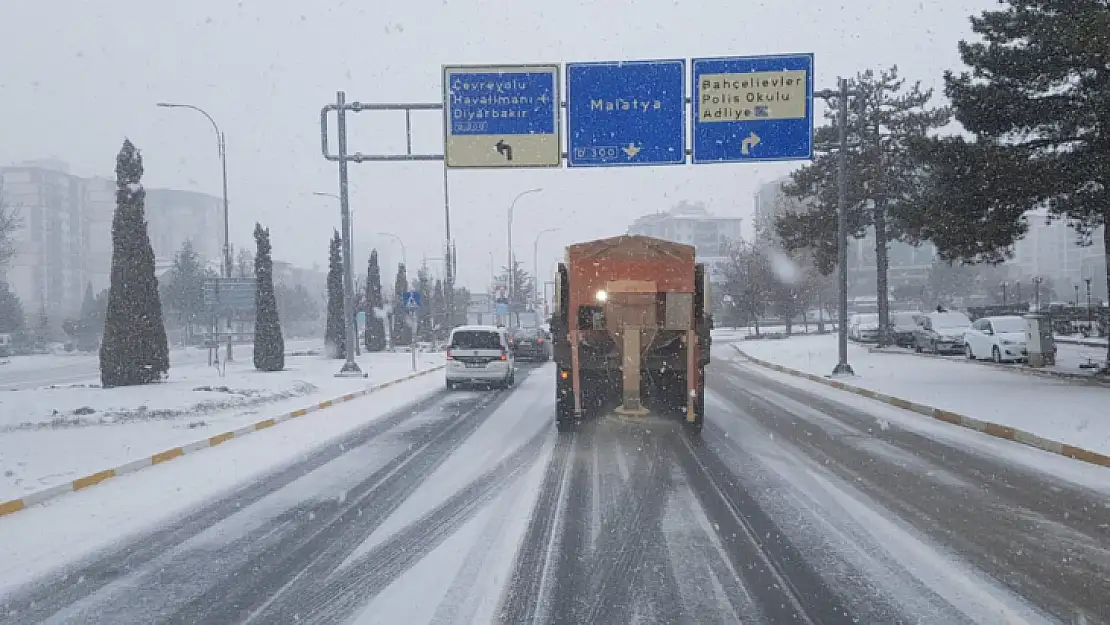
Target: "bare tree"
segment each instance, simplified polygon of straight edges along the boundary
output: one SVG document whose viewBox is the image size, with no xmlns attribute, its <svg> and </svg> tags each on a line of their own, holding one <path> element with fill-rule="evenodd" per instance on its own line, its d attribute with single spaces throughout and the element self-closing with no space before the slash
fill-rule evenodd
<svg viewBox="0 0 1110 625">
<path fill-rule="evenodd" d="M 20 227 L 21 223 L 19 216 L 18 209 L 8 206 L 4 200 L 2 187 L 0 187 L 0 269 L 3 269 L 15 254 L 14 235 L 16 229 Z"/>
</svg>

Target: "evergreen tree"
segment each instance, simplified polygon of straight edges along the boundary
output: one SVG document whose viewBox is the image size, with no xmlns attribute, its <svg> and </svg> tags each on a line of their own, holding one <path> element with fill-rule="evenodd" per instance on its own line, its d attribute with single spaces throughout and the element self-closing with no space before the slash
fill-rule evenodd
<svg viewBox="0 0 1110 625">
<path fill-rule="evenodd" d="M 412 290 L 419 292 L 421 296 L 422 307 L 417 313 L 417 326 L 416 331 L 418 340 L 431 341 L 433 282 L 429 268 L 425 262 L 418 271 L 417 276 L 412 285 Z"/>
<path fill-rule="evenodd" d="M 169 355 L 155 270 L 155 261 L 145 219 L 145 191 L 141 185 L 143 170 L 141 154 L 129 140 L 125 140 L 117 158 L 117 205 L 112 226 L 113 248 L 110 290 L 100 353 L 101 380 L 104 387 L 144 384 L 159 380 L 169 370 Z"/>
<path fill-rule="evenodd" d="M 403 295 L 409 288 L 405 263 L 399 263 L 395 282 L 394 313 L 393 318 L 392 337 L 394 346 L 412 344 L 413 330 L 409 323 L 409 314 L 404 308 Z"/>
<path fill-rule="evenodd" d="M 371 251 L 368 266 L 365 300 L 366 304 L 367 324 L 365 335 L 365 345 L 367 352 L 380 352 L 384 350 L 386 345 L 384 316 L 385 308 L 382 296 L 381 277 L 377 249 Z"/>
<path fill-rule="evenodd" d="M 7 282 L 0 282 L 0 333 L 15 334 L 21 333 L 25 327 L 25 315 L 21 301 L 18 297 L 10 288 Z"/>
<path fill-rule="evenodd" d="M 284 342 L 281 329 L 273 280 L 273 269 L 269 231 L 256 222 L 254 233 L 256 244 L 256 252 L 254 258 L 254 274 L 256 278 L 256 314 L 253 357 L 255 368 L 264 371 L 281 371 L 284 367 Z"/>
<path fill-rule="evenodd" d="M 103 328 L 103 319 L 100 313 L 96 297 L 94 295 L 91 281 L 86 286 L 79 318 L 74 327 L 74 331 L 71 333 L 75 340 L 77 349 L 83 351 L 91 351 L 96 348 L 97 339 Z"/>
<path fill-rule="evenodd" d="M 207 280 L 215 277 L 195 250 L 190 240 L 186 240 L 174 258 L 173 265 L 160 283 L 160 294 L 165 307 L 176 314 L 178 322 L 184 324 L 187 329 L 204 318 L 206 311 L 204 300 L 204 285 Z"/>
<path fill-rule="evenodd" d="M 918 165 L 910 156 L 910 144 L 948 123 L 952 113 L 946 108 L 928 108 L 933 91 L 922 88 L 919 82 L 907 87 L 905 79 L 899 77 L 897 66 L 877 73 L 869 70 L 858 75 L 851 88 L 861 94 L 849 106 L 849 143 L 856 146 L 848 152 L 849 190 L 849 232 L 858 238 L 871 226 L 875 234 L 876 280 L 881 344 L 889 344 L 889 290 L 887 285 L 889 241 L 908 238 L 902 218 L 918 185 Z M 815 199 L 814 206 L 782 216 L 775 225 L 786 249 L 815 248 L 815 262 L 824 274 L 832 271 L 837 258 L 838 172 L 838 153 L 819 155 L 812 164 L 792 174 L 792 183 L 783 190 L 791 197 Z M 839 130 L 836 110 L 825 113 L 830 123 L 818 130 L 815 143 L 836 144 Z"/>
<path fill-rule="evenodd" d="M 319 302 L 313 298 L 306 287 L 302 283 L 297 283 L 291 288 L 278 282 L 275 286 L 275 295 L 278 305 L 280 319 L 284 320 L 285 328 L 291 336 L 298 336 L 307 333 L 311 334 L 318 331 L 317 323 L 320 315 Z"/>
<path fill-rule="evenodd" d="M 1101 225 L 1105 252 L 1110 262 L 1110 125 L 1107 110 L 1110 94 L 1106 55 L 1110 47 L 1110 6 L 1103 0 L 1006 0 L 1004 8 L 986 11 L 971 20 L 973 30 L 983 40 L 959 43 L 960 56 L 971 71 L 945 74 L 946 91 L 961 125 L 976 137 L 973 142 L 957 136 L 918 142 L 916 151 L 924 165 L 925 194 L 921 197 L 914 223 L 919 237 L 933 240 L 943 258 L 996 263 L 1010 256 L 1012 244 L 1027 232 L 1026 212 L 1045 207 L 1051 218 L 1066 219 L 1085 237 Z"/>
<path fill-rule="evenodd" d="M 344 308 L 343 265 L 341 253 L 341 239 L 339 233 L 335 231 L 330 243 L 329 258 L 329 271 L 327 275 L 327 306 L 325 340 L 326 351 L 329 357 L 337 359 L 346 357 L 346 326 L 344 314 Z"/>
<path fill-rule="evenodd" d="M 511 273 L 507 267 L 502 267 L 502 272 L 499 278 L 500 283 L 508 283 L 511 278 L 510 313 L 516 315 L 517 323 L 519 323 L 519 313 L 527 310 L 533 291 L 533 279 L 523 267 L 522 263 L 516 259 L 514 254 L 512 259 L 513 269 Z"/>
</svg>

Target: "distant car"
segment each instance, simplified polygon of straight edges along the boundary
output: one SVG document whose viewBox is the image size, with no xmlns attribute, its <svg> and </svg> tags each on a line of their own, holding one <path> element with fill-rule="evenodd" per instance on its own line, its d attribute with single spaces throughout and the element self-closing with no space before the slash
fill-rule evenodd
<svg viewBox="0 0 1110 625">
<path fill-rule="evenodd" d="M 914 333 L 914 347 L 917 352 L 927 351 L 933 353 L 962 353 L 965 349 L 964 335 L 971 325 L 970 319 L 963 313 L 956 311 L 947 312 L 932 312 L 921 316 L 917 327 Z"/>
<path fill-rule="evenodd" d="M 975 321 L 964 335 L 966 357 L 973 360 L 989 358 L 998 363 L 1023 360 L 1028 357 L 1026 334 L 1027 321 L 1019 316 L 983 317 Z"/>
<path fill-rule="evenodd" d="M 457 327 L 451 332 L 446 353 L 446 387 L 451 390 L 457 385 L 467 383 L 478 383 L 503 388 L 513 385 L 515 381 L 515 358 L 508 333 L 504 328 L 474 325 Z"/>
<path fill-rule="evenodd" d="M 539 328 L 516 329 L 512 335 L 513 349 L 517 358 L 523 360 L 546 362 L 550 359 L 551 349 L 551 337 L 549 333 Z"/>
<path fill-rule="evenodd" d="M 917 328 L 921 313 L 913 312 L 892 312 L 890 315 L 890 333 L 895 345 L 902 347 L 914 347 L 914 333 Z"/>
<path fill-rule="evenodd" d="M 877 342 L 879 337 L 879 314 L 869 313 L 854 315 L 849 322 L 849 337 L 856 341 L 863 342 Z"/>
</svg>

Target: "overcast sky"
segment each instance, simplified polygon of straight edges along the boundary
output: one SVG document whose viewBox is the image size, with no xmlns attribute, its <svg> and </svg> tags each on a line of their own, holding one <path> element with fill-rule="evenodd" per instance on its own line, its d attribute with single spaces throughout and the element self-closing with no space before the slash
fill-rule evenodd
<svg viewBox="0 0 1110 625">
<path fill-rule="evenodd" d="M 255 220 L 271 227 L 275 257 L 306 266 L 326 264 L 327 238 L 339 222 L 338 204 L 311 191 L 338 192 L 337 166 L 322 159 L 319 143 L 319 110 L 342 88 L 351 100 L 370 102 L 439 102 L 441 64 L 569 62 L 813 52 L 816 56 L 816 87 L 832 87 L 838 75 L 897 64 L 905 76 L 939 88 L 943 69 L 960 67 L 957 40 L 970 36 L 968 16 L 995 5 L 991 0 L 862 1 L 590 0 L 551 2 L 516 0 L 297 1 L 293 0 L 41 0 L 37 2 L 4 1 L 0 10 L 0 164 L 50 157 L 67 161 L 77 175 L 113 175 L 114 158 L 125 135 L 144 152 L 147 185 L 220 193 L 220 173 L 213 132 L 200 114 L 155 108 L 159 100 L 193 103 L 210 111 L 227 135 L 232 242 L 248 244 Z M 514 247 L 531 268 L 534 236 L 544 228 L 561 228 L 541 241 L 541 263 L 551 263 L 566 243 L 623 233 L 635 216 L 666 209 L 679 200 L 702 201 L 716 214 L 749 218 L 756 186 L 790 171 L 794 164 L 611 169 L 451 171 L 450 184 L 453 234 L 458 244 L 461 282 L 475 288 L 487 285 L 492 252 L 498 267 L 504 264 L 506 205 L 523 189 L 543 187 L 517 204 Z M 410 264 L 442 255 L 443 223 L 442 165 L 438 163 L 351 164 L 356 266 L 363 271 L 370 245 L 378 247 L 389 264 L 399 261 L 398 247 L 375 232 L 394 231 L 407 245 Z M 350 151 L 392 152 L 404 149 L 404 124 L 401 116 L 362 113 L 350 126 Z M 442 151 L 441 118 L 430 114 L 413 120 L 417 151 Z"/>
</svg>

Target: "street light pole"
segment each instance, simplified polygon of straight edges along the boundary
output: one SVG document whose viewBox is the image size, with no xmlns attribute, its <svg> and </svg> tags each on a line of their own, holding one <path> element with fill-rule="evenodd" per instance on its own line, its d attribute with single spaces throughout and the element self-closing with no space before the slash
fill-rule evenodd
<svg viewBox="0 0 1110 625">
<path fill-rule="evenodd" d="M 336 194 L 327 192 L 318 191 L 314 191 L 311 193 L 315 196 L 332 198 L 338 201 L 341 201 L 340 197 Z M 350 230 L 349 234 L 352 248 L 353 248 L 353 212 L 349 216 Z"/>
<path fill-rule="evenodd" d="M 838 130 L 839 138 L 838 159 L 838 240 L 839 292 L 838 339 L 838 362 L 833 371 L 833 375 L 853 375 L 854 372 L 847 359 L 847 326 L 848 322 L 847 307 L 848 274 L 847 267 L 848 236 L 847 227 L 847 151 L 848 99 L 850 94 L 847 79 L 839 78 L 839 90 L 823 90 L 815 93 L 814 96 L 826 99 L 838 99 Z"/>
<path fill-rule="evenodd" d="M 407 255 L 405 245 L 402 239 L 396 234 L 389 232 L 378 232 L 377 235 L 392 238 L 399 246 L 402 253 L 402 264 L 408 267 L 407 260 Z"/>
<path fill-rule="evenodd" d="M 155 105 L 162 108 L 172 108 L 189 109 L 201 113 L 211 124 L 217 136 L 218 154 L 221 162 L 222 182 L 223 227 L 224 233 L 222 250 L 223 254 L 222 277 L 227 278 L 232 278 L 232 264 L 229 234 L 229 209 L 227 185 L 226 138 L 212 116 L 200 107 L 190 104 L 159 102 Z M 228 334 L 226 348 L 226 361 L 231 362 L 233 358 L 233 354 L 231 334 L 231 319 L 228 318 Z"/>
<path fill-rule="evenodd" d="M 221 161 L 222 179 L 222 194 L 224 231 L 223 252 L 223 277 L 232 277 L 232 265 L 229 238 L 229 209 L 227 187 L 226 144 L 225 136 L 220 129 L 212 116 L 204 110 L 194 105 L 164 102 L 158 102 L 156 106 L 164 108 L 175 108 L 190 109 L 200 113 L 206 117 L 213 127 L 216 134 L 218 146 L 218 153 Z"/>
<path fill-rule="evenodd" d="M 534 252 L 533 293 L 533 300 L 538 302 L 539 298 L 538 253 L 538 244 L 540 239 L 544 234 L 554 232 L 559 230 L 559 228 L 549 228 L 540 231 L 537 235 L 534 242 Z"/>
<path fill-rule="evenodd" d="M 515 268 L 513 260 L 512 235 L 512 230 L 513 216 L 516 203 L 523 197 L 531 193 L 537 193 L 543 190 L 540 188 L 532 188 L 524 191 L 518 194 L 511 203 L 508 210 L 507 229 L 508 260 L 507 269 L 507 292 L 509 304 L 509 327 L 512 327 L 512 309 L 514 293 L 513 287 Z"/>
</svg>

